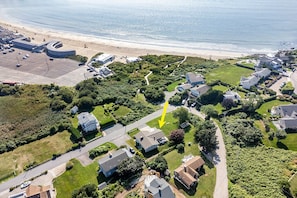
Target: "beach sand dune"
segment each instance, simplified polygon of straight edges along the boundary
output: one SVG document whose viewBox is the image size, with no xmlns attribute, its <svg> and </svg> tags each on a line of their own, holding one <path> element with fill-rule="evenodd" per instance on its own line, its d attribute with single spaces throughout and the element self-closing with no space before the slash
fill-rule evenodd
<svg viewBox="0 0 297 198">
<path fill-rule="evenodd" d="M 63 46 L 68 49 L 76 49 L 77 54 L 89 57 L 90 58 L 99 52 L 101 52 L 116 55 L 117 59 L 121 59 L 123 57 L 132 57 L 150 54 L 160 55 L 162 54 L 181 55 L 192 56 L 196 56 L 215 59 L 239 57 L 247 55 L 239 52 L 218 51 L 198 49 L 194 49 L 183 47 L 168 47 L 148 44 L 144 44 L 132 43 L 102 39 L 90 36 L 80 35 L 68 33 L 29 27 L 18 24 L 14 24 L 0 21 L 0 26 L 8 29 L 12 31 L 20 33 L 27 37 L 31 38 L 33 42 L 40 43 L 46 41 L 54 40 L 58 40 L 63 42 Z"/>
</svg>

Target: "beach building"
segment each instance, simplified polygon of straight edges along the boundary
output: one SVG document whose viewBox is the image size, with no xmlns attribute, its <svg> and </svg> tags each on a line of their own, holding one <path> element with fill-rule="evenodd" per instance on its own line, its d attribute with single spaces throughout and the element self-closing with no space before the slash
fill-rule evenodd
<svg viewBox="0 0 297 198">
<path fill-rule="evenodd" d="M 115 56 L 114 55 L 106 54 L 102 54 L 98 56 L 93 60 L 93 61 L 97 62 L 101 64 L 105 64 L 109 62 L 112 62 L 115 58 Z"/>
<path fill-rule="evenodd" d="M 159 176 L 153 175 L 149 175 L 145 178 L 144 183 L 144 190 L 145 198 L 175 198 L 175 196 L 169 184 L 162 178 L 157 177 Z"/>
<path fill-rule="evenodd" d="M 117 168 L 122 161 L 128 158 L 129 158 L 128 151 L 125 149 L 121 149 L 112 153 L 106 154 L 108 155 L 98 160 L 98 165 L 99 163 L 100 171 L 106 176 L 104 177 L 109 177 L 114 173 L 116 172 Z"/>
<path fill-rule="evenodd" d="M 19 38 L 12 40 L 13 47 L 25 50 L 32 51 L 33 51 L 34 48 L 37 47 L 37 44 L 31 43 L 29 39 L 26 37 L 22 37 L 20 38 Z"/>
<path fill-rule="evenodd" d="M 46 46 L 46 51 L 48 56 L 58 58 L 63 58 L 71 56 L 75 56 L 76 55 L 76 51 L 74 50 L 64 50 L 60 49 L 63 45 L 63 43 L 59 41 L 53 41 L 49 42 Z"/>
<path fill-rule="evenodd" d="M 101 127 L 100 126 L 99 123 L 95 116 L 91 113 L 85 112 L 80 113 L 78 116 L 77 116 L 79 124 L 84 132 L 88 132 L 96 130 Z"/>
<path fill-rule="evenodd" d="M 266 78 L 271 74 L 271 70 L 267 68 L 260 68 L 262 69 L 257 69 L 255 73 L 253 74 L 259 78 Z"/>
</svg>

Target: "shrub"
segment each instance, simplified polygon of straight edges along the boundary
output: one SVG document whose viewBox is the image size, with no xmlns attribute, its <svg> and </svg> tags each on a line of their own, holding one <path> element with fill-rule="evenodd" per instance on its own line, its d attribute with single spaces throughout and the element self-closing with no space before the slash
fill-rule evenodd
<svg viewBox="0 0 297 198">
<path fill-rule="evenodd" d="M 184 144 L 181 143 L 176 146 L 176 147 L 179 153 L 183 153 L 184 151 Z"/>
<path fill-rule="evenodd" d="M 184 133 L 185 133 L 183 129 L 178 129 L 173 131 L 172 131 L 170 135 L 170 140 L 175 144 L 177 144 L 183 142 L 184 138 Z"/>
</svg>

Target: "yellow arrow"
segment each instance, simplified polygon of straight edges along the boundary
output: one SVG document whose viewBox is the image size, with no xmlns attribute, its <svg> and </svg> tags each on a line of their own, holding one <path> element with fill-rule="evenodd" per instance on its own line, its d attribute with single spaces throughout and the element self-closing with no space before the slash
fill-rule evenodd
<svg viewBox="0 0 297 198">
<path fill-rule="evenodd" d="M 163 128 L 162 127 L 165 123 L 165 119 L 167 108 L 169 104 L 167 100 L 164 105 L 164 108 L 162 114 L 161 120 L 158 120 L 159 124 L 159 128 Z"/>
</svg>

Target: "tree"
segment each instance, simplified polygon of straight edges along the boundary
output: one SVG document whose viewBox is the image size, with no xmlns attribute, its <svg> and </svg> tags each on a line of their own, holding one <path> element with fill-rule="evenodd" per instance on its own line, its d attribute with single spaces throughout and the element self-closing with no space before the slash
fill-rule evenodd
<svg viewBox="0 0 297 198">
<path fill-rule="evenodd" d="M 195 139 L 200 145 L 203 149 L 204 150 L 208 152 L 212 152 L 212 151 L 216 150 L 218 143 L 216 133 L 216 129 L 214 128 L 208 128 L 210 129 L 204 128 L 206 129 L 198 130 L 196 131 L 195 135 Z"/>
<path fill-rule="evenodd" d="M 83 97 L 79 100 L 79 101 L 78 105 L 79 109 L 91 109 L 94 104 L 93 99 L 89 97 L 85 96 Z"/>
<path fill-rule="evenodd" d="M 224 99 L 222 102 L 222 106 L 226 109 L 231 109 L 234 105 L 235 107 L 235 102 L 232 100 L 234 99 L 228 98 Z"/>
<path fill-rule="evenodd" d="M 189 114 L 188 110 L 182 107 L 180 108 L 179 108 L 175 111 L 174 111 L 173 115 L 176 119 L 177 117 L 179 121 L 179 124 L 181 124 L 189 120 Z"/>
<path fill-rule="evenodd" d="M 184 144 L 181 143 L 177 145 L 176 148 L 177 149 L 179 153 L 183 153 L 184 151 Z"/>
<path fill-rule="evenodd" d="M 275 134 L 275 138 L 276 136 L 278 143 L 281 139 L 285 139 L 287 135 L 287 133 L 283 130 L 277 130 Z"/>
<path fill-rule="evenodd" d="M 176 105 L 180 105 L 182 101 L 182 97 L 179 95 L 177 94 L 175 95 L 169 99 L 169 104 Z"/>
<path fill-rule="evenodd" d="M 59 90 L 59 95 L 61 95 L 61 97 L 64 101 L 64 102 L 68 103 L 68 104 L 72 102 L 73 98 L 73 94 L 71 90 L 70 92 L 70 90 L 66 88 L 63 88 Z"/>
<path fill-rule="evenodd" d="M 170 135 L 170 139 L 174 144 L 178 144 L 183 142 L 184 138 L 184 130 L 182 129 L 179 129 L 172 131 Z"/>
<path fill-rule="evenodd" d="M 208 92 L 202 95 L 201 94 L 200 101 L 201 103 L 205 105 L 210 104 L 215 104 L 220 103 L 223 99 L 223 92 L 218 90 L 209 90 Z"/>
<path fill-rule="evenodd" d="M 78 190 L 74 190 L 72 194 L 72 198 L 87 198 L 85 197 L 92 198 L 98 198 L 99 196 L 98 192 L 97 191 L 97 186 L 94 184 L 89 184 L 85 185 L 79 189 Z"/>
<path fill-rule="evenodd" d="M 132 158 L 128 158 L 122 161 L 119 165 L 117 171 L 118 174 L 121 178 L 126 179 L 130 178 L 132 176 L 137 175 L 137 173 L 140 173 L 143 169 L 143 160 L 137 155 Z"/>
<path fill-rule="evenodd" d="M 163 173 L 168 169 L 168 165 L 166 160 L 162 155 L 158 155 L 155 159 L 147 164 L 147 166 L 154 170 L 159 171 L 157 172 Z"/>
<path fill-rule="evenodd" d="M 214 105 L 205 105 L 201 107 L 201 111 L 207 115 L 207 116 L 212 117 L 218 117 L 218 111 L 215 109 Z"/>
<path fill-rule="evenodd" d="M 164 101 L 165 97 L 165 95 L 163 91 L 163 90 L 158 87 L 148 86 L 144 92 L 144 95 L 146 99 L 150 102 L 156 103 Z"/>
<path fill-rule="evenodd" d="M 57 99 L 53 99 L 50 105 L 50 106 L 53 111 L 60 111 L 64 109 L 67 105 L 63 100 Z"/>
</svg>

